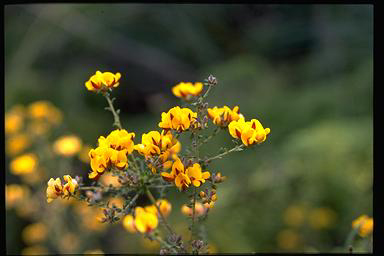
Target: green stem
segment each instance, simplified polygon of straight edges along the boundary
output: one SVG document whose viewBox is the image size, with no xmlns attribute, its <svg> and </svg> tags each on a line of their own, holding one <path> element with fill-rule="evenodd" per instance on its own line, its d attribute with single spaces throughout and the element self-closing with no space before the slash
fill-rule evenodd
<svg viewBox="0 0 384 256">
<path fill-rule="evenodd" d="M 211 135 L 204 140 L 199 144 L 198 143 L 198 147 L 199 147 L 206 143 L 211 139 L 217 135 L 221 130 L 221 127 L 217 127 Z"/>
<path fill-rule="evenodd" d="M 193 200 L 192 211 L 192 218 L 191 233 L 191 238 L 190 240 L 192 241 L 194 233 L 194 228 L 195 216 L 195 212 L 196 198 L 196 194 L 197 190 L 195 186 L 194 188 Z"/>
<path fill-rule="evenodd" d="M 146 188 L 146 193 L 153 205 L 155 205 L 155 206 L 162 221 L 161 222 L 165 227 L 170 234 L 175 234 L 175 233 L 172 229 L 167 222 L 160 209 L 156 202 L 156 201 L 152 194 L 148 188 Z"/>
<path fill-rule="evenodd" d="M 212 157 L 205 160 L 205 161 L 203 162 L 208 163 L 215 159 L 221 158 L 226 155 L 232 152 L 239 151 L 241 151 L 244 147 L 244 145 L 242 144 L 240 145 L 238 145 L 231 149 L 227 151 Z"/>
<path fill-rule="evenodd" d="M 118 129 L 122 129 L 122 127 L 119 116 L 115 109 L 113 105 L 113 103 L 109 95 L 109 93 L 104 93 L 106 94 L 103 94 L 107 100 L 109 107 L 107 109 L 111 111 L 114 117 L 114 121 L 113 125 L 117 127 Z"/>
<path fill-rule="evenodd" d="M 157 241 L 164 246 L 169 249 L 172 249 L 173 251 L 173 252 L 177 253 L 177 250 L 176 249 L 172 247 L 173 246 L 169 244 L 161 238 L 159 236 L 155 235 L 147 235 L 151 238 Z"/>
</svg>

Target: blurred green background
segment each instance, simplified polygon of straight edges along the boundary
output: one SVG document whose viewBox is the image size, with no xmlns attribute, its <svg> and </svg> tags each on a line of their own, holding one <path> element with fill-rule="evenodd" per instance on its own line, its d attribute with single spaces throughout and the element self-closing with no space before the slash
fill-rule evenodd
<svg viewBox="0 0 384 256">
<path fill-rule="evenodd" d="M 171 92 L 171 87 L 182 81 L 201 81 L 212 73 L 220 83 L 209 96 L 210 106 L 238 105 L 246 118 L 258 118 L 265 127 L 271 128 L 271 133 L 266 142 L 248 151 L 234 153 L 229 157 L 212 163 L 211 168 L 229 177 L 218 189 L 218 200 L 207 221 L 208 241 L 220 252 L 271 252 L 280 251 L 337 252 L 346 251 L 344 244 L 351 229 L 351 221 L 362 214 L 372 215 L 373 151 L 373 5 L 335 5 L 147 4 L 34 4 L 30 5 L 9 5 L 5 7 L 5 112 L 16 104 L 26 105 L 37 100 L 49 100 L 63 111 L 66 129 L 80 136 L 85 143 L 95 146 L 98 137 L 112 131 L 112 115 L 105 109 L 105 99 L 86 90 L 84 83 L 97 70 L 122 73 L 120 86 L 112 93 L 116 98 L 116 106 L 120 108 L 123 126 L 140 138 L 142 133 L 157 128 L 161 112 L 181 103 Z M 136 244 L 138 237 L 128 233 L 120 225 L 99 240 L 101 249 L 106 253 L 143 252 L 151 251 Z M 169 197 L 174 207 L 169 220 L 179 230 L 186 229 L 186 218 L 181 215 L 179 206 L 187 200 L 175 191 L 169 191 Z M 230 147 L 231 137 L 222 132 L 203 150 L 212 155 L 222 146 Z M 8 227 L 15 225 L 14 218 L 7 218 L 7 237 L 16 237 L 18 231 Z M 7 243 L 8 252 L 19 252 L 23 244 L 17 240 Z"/>
</svg>

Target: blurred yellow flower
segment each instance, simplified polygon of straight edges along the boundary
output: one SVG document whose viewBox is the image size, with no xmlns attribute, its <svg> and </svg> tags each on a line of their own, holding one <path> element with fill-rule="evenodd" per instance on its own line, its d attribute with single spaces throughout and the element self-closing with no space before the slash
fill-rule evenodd
<svg viewBox="0 0 384 256">
<path fill-rule="evenodd" d="M 70 232 L 62 234 L 61 233 L 61 237 L 59 241 L 59 245 L 61 249 L 61 251 L 65 254 L 73 254 L 76 248 L 78 247 L 79 243 L 79 238 L 73 233 L 68 233 Z"/>
<path fill-rule="evenodd" d="M 161 214 L 165 217 L 166 217 L 170 214 L 172 207 L 169 201 L 165 199 L 160 199 L 156 201 L 156 204 L 160 210 Z M 150 212 L 159 216 L 157 208 L 155 205 L 150 205 L 143 208 L 148 212 Z"/>
<path fill-rule="evenodd" d="M 241 139 L 244 145 L 248 146 L 261 143 L 265 141 L 267 136 L 270 132 L 270 128 L 266 128 L 264 129 L 262 125 L 257 119 L 253 119 L 250 121 L 245 122 L 244 118 L 240 118 L 240 119 L 236 121 L 232 121 L 228 126 L 229 132 L 233 138 L 240 139 Z"/>
<path fill-rule="evenodd" d="M 6 142 L 6 153 L 11 156 L 15 155 L 23 151 L 30 145 L 30 141 L 27 135 L 25 134 L 17 134 L 17 135 L 10 137 Z"/>
<path fill-rule="evenodd" d="M 46 189 L 47 201 L 48 203 L 52 202 L 55 199 L 63 194 L 63 187 L 62 187 L 60 178 L 55 178 L 57 179 L 50 178 L 50 179 L 47 184 L 48 184 L 47 191 Z"/>
<path fill-rule="evenodd" d="M 11 208 L 22 201 L 22 200 L 27 199 L 30 193 L 30 192 L 27 186 L 15 184 L 9 184 L 11 185 L 6 185 L 5 192 L 6 190 L 6 206 L 7 208 Z"/>
<path fill-rule="evenodd" d="M 59 138 L 54 142 L 53 146 L 53 150 L 56 154 L 68 157 L 72 156 L 76 154 L 80 151 L 82 146 L 82 142 L 81 139 L 74 135 L 69 135 L 67 136 L 63 136 Z"/>
<path fill-rule="evenodd" d="M 193 83 L 189 82 L 181 82 L 172 88 L 172 93 L 177 97 L 187 100 L 191 99 L 192 96 L 197 96 L 202 93 L 203 88 L 203 84 L 200 82 Z"/>
<path fill-rule="evenodd" d="M 34 245 L 36 246 L 27 247 L 23 248 L 21 252 L 22 255 L 44 255 L 49 254 L 49 252 L 47 248 L 43 246 L 39 245 Z"/>
<path fill-rule="evenodd" d="M 15 158 L 11 161 L 10 166 L 11 173 L 17 175 L 21 175 L 33 172 L 36 168 L 38 164 L 38 159 L 36 155 L 32 153 L 28 153 Z"/>
<path fill-rule="evenodd" d="M 49 131 L 50 127 L 49 123 L 37 120 L 36 121 L 32 121 L 28 123 L 27 128 L 27 132 L 33 136 L 40 136 L 44 135 Z"/>
<path fill-rule="evenodd" d="M 27 226 L 23 229 L 22 233 L 22 237 L 25 243 L 30 244 L 42 242 L 47 237 L 48 231 L 46 225 L 40 222 L 36 223 L 34 223 Z"/>
<path fill-rule="evenodd" d="M 172 209 L 172 205 L 171 204 L 168 200 L 164 199 L 161 199 L 157 200 L 156 204 L 157 204 L 163 216 L 166 217 L 169 215 Z"/>
<path fill-rule="evenodd" d="M 105 223 L 101 223 L 100 221 L 104 216 L 103 209 L 101 208 L 97 208 L 89 207 L 86 203 L 78 201 L 75 202 L 74 208 L 75 212 L 79 215 L 81 219 L 81 223 L 82 227 L 88 230 L 96 231 L 100 231 L 104 230 L 107 226 Z"/>
<path fill-rule="evenodd" d="M 290 250 L 297 248 L 299 245 L 301 240 L 299 234 L 295 231 L 291 229 L 284 229 L 277 234 L 277 244 L 281 249 Z"/>
<path fill-rule="evenodd" d="M 30 196 L 26 198 L 25 198 L 16 205 L 15 206 L 16 211 L 17 215 L 23 218 L 29 218 L 33 215 L 37 214 L 40 208 L 36 206 L 40 206 L 41 202 L 39 199 L 31 196 Z"/>
<path fill-rule="evenodd" d="M 113 185 L 111 186 L 115 187 L 120 187 L 121 185 L 121 184 L 118 180 L 118 176 L 114 176 L 110 173 L 106 173 L 108 174 L 104 174 L 100 179 L 100 182 L 105 186 Z"/>
<path fill-rule="evenodd" d="M 117 87 L 119 85 L 119 81 L 121 77 L 121 74 L 119 73 L 114 74 L 110 72 L 104 72 L 96 71 L 96 73 L 92 76 L 91 76 L 89 80 L 85 82 L 85 87 L 90 91 L 94 91 L 110 89 Z"/>
<path fill-rule="evenodd" d="M 239 120 L 242 115 L 239 112 L 239 107 L 235 106 L 232 111 L 228 106 L 224 106 L 220 108 L 215 106 L 214 108 L 209 108 L 207 109 L 208 115 L 208 117 L 212 120 L 214 124 L 222 127 L 226 127 L 230 122 L 235 121 Z"/>
<path fill-rule="evenodd" d="M 22 126 L 23 126 L 24 116 L 24 107 L 20 105 L 17 105 L 13 107 L 6 113 L 5 114 L 5 134 L 13 134 L 21 130 Z"/>
<path fill-rule="evenodd" d="M 21 176 L 22 181 L 25 183 L 33 185 L 41 181 L 44 177 L 44 170 L 40 168 L 36 168 L 34 172 L 28 173 L 25 174 Z"/>
<path fill-rule="evenodd" d="M 84 251 L 84 255 L 90 255 L 95 254 L 100 255 L 104 255 L 104 252 L 100 249 L 91 249 L 93 250 L 88 250 Z"/>
<path fill-rule="evenodd" d="M 134 218 L 133 216 L 128 214 L 129 215 L 127 215 L 123 218 L 123 222 L 122 223 L 124 228 L 131 233 L 135 233 L 137 232 L 134 222 Z"/>
<path fill-rule="evenodd" d="M 309 223 L 313 229 L 327 229 L 332 227 L 336 219 L 336 214 L 332 209 L 328 208 L 317 208 L 312 210 L 311 210 L 309 214 Z"/>
<path fill-rule="evenodd" d="M 364 237 L 372 233 L 373 231 L 373 218 L 369 217 L 366 215 L 362 215 L 356 219 L 352 222 L 352 228 L 354 229 L 358 229 L 359 235 L 362 237 Z"/>
<path fill-rule="evenodd" d="M 162 111 L 161 118 L 161 122 L 159 123 L 159 127 L 164 129 L 166 130 L 171 129 L 176 130 L 180 132 L 184 131 L 190 128 L 190 126 L 194 124 L 196 122 L 197 114 L 197 113 L 188 108 L 181 108 L 178 106 L 171 108 L 167 113 L 163 112 Z"/>
<path fill-rule="evenodd" d="M 158 225 L 158 219 L 157 215 L 147 211 L 144 208 L 140 207 L 136 207 L 135 210 L 135 216 L 134 223 L 137 230 L 141 233 L 145 233 L 150 232 L 155 229 Z"/>
<path fill-rule="evenodd" d="M 200 216 L 204 214 L 205 212 L 205 207 L 200 202 L 196 202 L 195 205 L 195 216 Z M 185 204 L 184 203 L 181 207 L 181 212 L 185 215 L 191 217 L 193 215 L 193 211 L 192 207 L 190 207 Z"/>
<path fill-rule="evenodd" d="M 28 114 L 32 119 L 41 120 L 45 120 L 52 124 L 57 125 L 61 123 L 62 119 L 62 114 L 60 110 L 54 106 L 51 102 L 47 101 L 38 101 L 31 103 L 28 107 Z"/>
<path fill-rule="evenodd" d="M 283 215 L 283 219 L 284 223 L 290 226 L 294 227 L 298 227 L 303 224 L 305 217 L 305 210 L 303 207 L 296 205 L 291 205 L 293 206 L 289 206 L 284 212 Z"/>
</svg>

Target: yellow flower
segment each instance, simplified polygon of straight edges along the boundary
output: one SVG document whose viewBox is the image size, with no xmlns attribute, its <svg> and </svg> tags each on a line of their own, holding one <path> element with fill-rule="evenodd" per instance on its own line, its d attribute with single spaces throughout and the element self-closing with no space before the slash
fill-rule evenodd
<svg viewBox="0 0 384 256">
<path fill-rule="evenodd" d="M 134 144 L 133 140 L 136 134 L 132 133 L 129 133 L 125 130 L 121 129 L 121 130 L 118 129 L 113 131 L 105 138 L 104 136 L 100 136 L 98 140 L 99 145 L 96 149 L 92 149 L 89 151 L 90 163 L 92 171 L 89 175 L 89 179 L 98 179 L 104 172 L 107 169 L 112 165 L 121 170 L 122 170 L 128 167 L 128 161 L 127 154 L 131 154 L 134 149 Z"/>
<path fill-rule="evenodd" d="M 172 207 L 169 201 L 165 199 L 160 199 L 156 201 L 156 203 L 160 210 L 161 214 L 165 217 L 166 217 L 170 214 Z M 148 212 L 150 212 L 154 214 L 159 215 L 158 212 L 157 207 L 154 205 L 149 205 L 151 206 L 146 206 L 144 209 Z"/>
<path fill-rule="evenodd" d="M 134 219 L 132 215 L 126 215 L 124 218 L 122 223 L 124 228 L 131 233 L 136 233 L 137 231 L 134 223 Z"/>
<path fill-rule="evenodd" d="M 162 171 L 161 176 L 166 180 L 172 182 L 174 181 L 176 186 L 180 189 L 178 190 L 183 190 L 188 187 L 191 183 L 191 181 L 189 177 L 185 174 L 185 169 L 183 164 L 180 159 L 177 156 L 172 166 L 172 169 L 171 173 L 163 172 Z"/>
<path fill-rule="evenodd" d="M 76 180 L 74 179 L 69 175 L 64 175 L 64 181 L 68 182 L 64 186 L 63 187 L 60 178 L 53 179 L 53 178 L 50 179 L 47 184 L 48 184 L 47 191 L 46 189 L 47 201 L 49 203 L 53 201 L 53 200 L 60 196 L 64 196 L 68 197 L 71 195 L 75 194 L 76 189 L 78 188 L 78 184 Z"/>
<path fill-rule="evenodd" d="M 28 153 L 20 156 L 12 160 L 10 164 L 10 169 L 12 174 L 19 175 L 27 174 L 33 172 L 34 172 L 38 164 L 38 159 L 36 155 L 32 153 Z"/>
<path fill-rule="evenodd" d="M 210 173 L 208 171 L 204 172 L 202 172 L 201 167 L 198 163 L 194 163 L 192 167 L 188 167 L 186 171 L 186 174 L 190 179 L 192 183 L 195 187 L 199 187 L 202 183 L 205 183 L 205 180 L 209 178 L 210 177 Z"/>
<path fill-rule="evenodd" d="M 146 233 L 150 232 L 155 229 L 158 225 L 158 218 L 156 214 L 147 211 L 141 207 L 136 207 L 135 210 L 135 216 L 134 223 L 137 230 L 141 233 Z"/>
<path fill-rule="evenodd" d="M 22 232 L 22 237 L 24 241 L 28 244 L 30 244 L 37 243 L 42 241 L 46 238 L 48 231 L 45 225 L 46 224 L 40 223 L 39 222 L 37 223 L 31 224 L 25 227 Z"/>
<path fill-rule="evenodd" d="M 126 130 L 122 129 L 117 129 L 113 131 L 105 138 L 102 135 L 99 139 L 99 145 L 106 145 L 111 148 L 117 150 L 127 150 L 128 154 L 131 154 L 134 149 L 134 144 L 133 140 L 135 137 L 135 133 L 128 133 Z"/>
<path fill-rule="evenodd" d="M 172 88 L 172 91 L 175 96 L 187 100 L 191 99 L 192 96 L 197 96 L 201 93 L 203 89 L 203 84 L 200 82 L 195 82 L 197 83 L 186 82 L 188 83 L 181 82 Z"/>
<path fill-rule="evenodd" d="M 78 153 L 81 149 L 82 143 L 81 139 L 76 136 L 72 135 L 68 135 L 70 136 L 63 136 L 56 140 L 53 145 L 53 149 L 56 154 L 61 155 L 67 157 L 73 156 L 73 155 Z"/>
<path fill-rule="evenodd" d="M 266 128 L 264 129 L 261 123 L 256 119 L 252 119 L 252 120 L 247 122 L 242 118 L 241 118 L 237 121 L 233 121 L 229 124 L 228 128 L 230 133 L 232 137 L 239 139 L 241 139 L 244 145 L 249 146 L 257 143 L 257 144 L 261 143 L 265 141 L 267 136 L 270 132 L 270 128 Z"/>
<path fill-rule="evenodd" d="M 172 207 L 171 203 L 168 200 L 164 199 L 158 199 L 160 200 L 156 200 L 158 201 L 156 202 L 163 216 L 166 217 L 170 214 Z"/>
<path fill-rule="evenodd" d="M 69 175 L 64 175 L 64 180 L 68 182 L 64 185 L 63 190 L 64 195 L 67 196 L 71 195 L 75 193 L 76 188 L 78 188 L 78 184 L 76 180 L 74 179 Z"/>
<path fill-rule="evenodd" d="M 160 123 L 159 122 L 159 127 L 164 129 L 166 130 L 171 129 L 176 130 L 180 132 L 187 130 L 190 126 L 195 124 L 197 116 L 197 113 L 192 111 L 188 108 L 181 108 L 178 106 L 171 108 L 167 113 L 163 112 L 161 116 L 162 119 Z"/>
<path fill-rule="evenodd" d="M 48 186 L 46 192 L 47 198 L 47 202 L 49 203 L 53 201 L 55 199 L 63 194 L 63 187 L 62 187 L 60 178 L 56 178 L 56 179 L 51 178 L 48 182 Z"/>
<path fill-rule="evenodd" d="M 114 74 L 110 72 L 104 72 L 96 71 L 96 73 L 92 76 L 90 78 L 85 84 L 86 88 L 90 91 L 94 91 L 110 89 L 117 87 L 119 85 L 119 81 L 121 77 L 121 74 L 119 73 Z"/>
<path fill-rule="evenodd" d="M 6 141 L 6 153 L 12 156 L 17 154 L 21 152 L 27 148 L 30 144 L 30 141 L 27 135 L 25 134 L 18 134 L 14 136 L 13 136 Z"/>
<path fill-rule="evenodd" d="M 33 103 L 28 106 L 28 113 L 31 118 L 38 120 L 45 120 L 52 124 L 53 124 L 57 125 L 61 123 L 62 119 L 62 112 L 51 103 L 47 101 L 38 101 Z"/>
<path fill-rule="evenodd" d="M 134 147 L 140 154 L 144 155 L 146 159 L 148 159 L 156 155 L 158 155 L 163 168 L 167 170 L 172 166 L 172 161 L 168 161 L 170 157 L 171 157 L 177 153 L 181 150 L 181 144 L 177 139 L 173 137 L 171 132 L 169 130 L 166 134 L 163 130 L 160 134 L 158 131 L 153 131 L 142 135 L 142 143 L 138 144 Z M 156 172 L 156 168 L 152 164 L 148 164 L 154 174 Z"/>
<path fill-rule="evenodd" d="M 359 235 L 362 237 L 364 237 L 372 233 L 373 229 L 373 218 L 369 217 L 366 215 L 362 215 L 352 222 L 352 228 L 354 229 L 358 229 Z"/>
<path fill-rule="evenodd" d="M 195 205 L 195 216 L 197 217 L 203 215 L 205 213 L 205 209 L 203 205 L 199 202 L 196 202 Z M 191 217 L 193 214 L 193 209 L 185 204 L 183 204 L 181 208 L 181 212 L 185 215 Z"/>
<path fill-rule="evenodd" d="M 226 106 L 219 108 L 215 106 L 214 108 L 207 108 L 208 116 L 213 122 L 215 124 L 222 127 L 226 127 L 230 123 L 233 121 L 236 121 L 240 119 L 241 115 L 240 113 L 239 115 L 239 107 L 237 106 L 234 107 L 233 110 Z"/>
<path fill-rule="evenodd" d="M 25 186 L 14 184 L 10 184 L 12 185 L 6 185 L 6 208 L 11 208 L 16 205 L 20 203 L 22 200 L 26 199 L 29 195 L 29 190 L 27 186 Z"/>
<path fill-rule="evenodd" d="M 21 130 L 22 126 L 23 126 L 24 116 L 24 110 L 23 106 L 20 105 L 16 105 L 10 110 L 5 114 L 5 134 L 13 134 Z"/>
</svg>

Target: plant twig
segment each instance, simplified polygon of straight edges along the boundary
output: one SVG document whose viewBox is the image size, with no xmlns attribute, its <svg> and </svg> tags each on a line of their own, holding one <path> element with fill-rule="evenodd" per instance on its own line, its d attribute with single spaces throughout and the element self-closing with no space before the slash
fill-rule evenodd
<svg viewBox="0 0 384 256">
<path fill-rule="evenodd" d="M 238 145 L 231 149 L 215 156 L 209 158 L 204 161 L 206 163 L 208 163 L 215 159 L 221 158 L 226 155 L 232 152 L 239 151 L 241 151 L 244 147 L 244 145 L 242 144 L 240 145 Z"/>
<path fill-rule="evenodd" d="M 107 100 L 109 107 L 107 109 L 111 111 L 114 117 L 114 121 L 113 125 L 120 129 L 122 129 L 121 121 L 120 120 L 119 115 L 115 109 L 113 105 L 113 100 L 111 100 L 109 93 L 104 93 L 103 95 Z"/>
<path fill-rule="evenodd" d="M 148 188 L 146 188 L 146 193 L 153 205 L 155 205 L 156 208 L 162 221 L 161 221 L 162 223 L 170 234 L 175 234 L 175 233 L 172 229 L 167 222 L 160 209 L 156 202 L 156 201 L 152 194 Z"/>
</svg>

